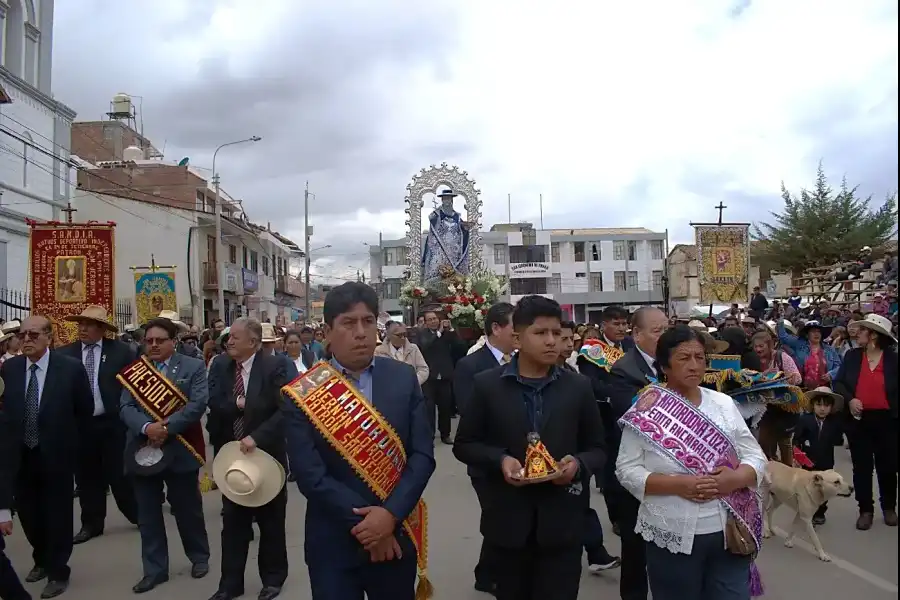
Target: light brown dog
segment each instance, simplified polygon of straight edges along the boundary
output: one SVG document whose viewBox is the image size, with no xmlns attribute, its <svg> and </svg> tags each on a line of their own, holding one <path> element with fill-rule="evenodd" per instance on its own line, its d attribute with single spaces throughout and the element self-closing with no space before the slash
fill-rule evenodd
<svg viewBox="0 0 900 600">
<path fill-rule="evenodd" d="M 854 490 L 837 471 L 831 470 L 814 472 L 788 466 L 776 461 L 769 461 L 767 473 L 763 484 L 764 518 L 764 538 L 772 538 L 771 517 L 775 510 L 783 504 L 789 507 L 796 513 L 784 545 L 789 548 L 794 546 L 794 537 L 803 526 L 821 561 L 829 562 L 831 559 L 824 550 L 812 524 L 812 519 L 815 513 L 822 504 L 837 496 L 850 497 Z"/>
</svg>

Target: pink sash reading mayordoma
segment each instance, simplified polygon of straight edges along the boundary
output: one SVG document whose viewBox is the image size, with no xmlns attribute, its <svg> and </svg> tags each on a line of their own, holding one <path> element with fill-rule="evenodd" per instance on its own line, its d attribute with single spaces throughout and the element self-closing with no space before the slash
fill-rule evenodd
<svg viewBox="0 0 900 600">
<path fill-rule="evenodd" d="M 707 475 L 721 466 L 736 470 L 741 464 L 736 447 L 720 427 L 690 402 L 672 390 L 653 383 L 639 393 L 633 406 L 619 421 L 620 426 L 629 428 L 645 439 L 655 451 L 673 461 L 687 473 L 697 476 Z M 757 492 L 749 488 L 743 488 L 718 500 L 723 504 L 730 521 L 726 528 L 750 537 L 746 542 L 752 542 L 752 557 L 756 556 L 761 547 L 763 521 L 760 498 Z M 752 597 L 761 596 L 763 591 L 758 571 L 754 562 L 751 566 L 749 585 Z"/>
</svg>

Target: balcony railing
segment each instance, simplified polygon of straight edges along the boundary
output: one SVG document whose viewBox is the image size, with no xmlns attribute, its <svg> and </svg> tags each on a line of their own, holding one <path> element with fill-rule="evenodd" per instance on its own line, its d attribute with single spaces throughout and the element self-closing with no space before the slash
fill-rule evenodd
<svg viewBox="0 0 900 600">
<path fill-rule="evenodd" d="M 304 287 L 302 283 L 296 279 L 287 275 L 277 275 L 275 278 L 275 292 L 292 295 L 298 297 L 302 297 Z"/>
<path fill-rule="evenodd" d="M 204 262 L 202 265 L 202 280 L 204 289 L 218 289 L 218 274 L 217 263 L 213 262 Z"/>
</svg>

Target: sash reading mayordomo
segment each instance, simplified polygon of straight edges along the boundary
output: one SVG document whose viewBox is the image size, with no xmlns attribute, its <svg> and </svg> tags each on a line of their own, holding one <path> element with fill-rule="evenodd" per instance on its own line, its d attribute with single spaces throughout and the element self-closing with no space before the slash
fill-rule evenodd
<svg viewBox="0 0 900 600">
<path fill-rule="evenodd" d="M 349 282 L 333 288 L 324 299 L 325 332 L 333 359 L 319 363 L 283 389 L 292 401 L 286 407 L 286 433 L 289 459 L 299 490 L 307 497 L 305 555 L 314 600 L 393 600 L 423 600 L 433 594 L 425 573 L 427 558 L 427 510 L 421 496 L 435 468 L 433 434 L 422 393 L 413 367 L 390 358 L 375 357 L 378 305 L 376 291 L 363 283 Z"/>
</svg>

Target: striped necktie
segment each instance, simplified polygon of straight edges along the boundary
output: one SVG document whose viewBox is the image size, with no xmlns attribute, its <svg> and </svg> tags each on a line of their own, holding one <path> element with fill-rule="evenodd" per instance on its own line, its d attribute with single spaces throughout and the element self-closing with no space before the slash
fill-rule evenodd
<svg viewBox="0 0 900 600">
<path fill-rule="evenodd" d="M 235 369 L 234 392 L 234 397 L 236 401 L 238 397 L 244 396 L 246 402 L 244 381 L 243 374 L 243 364 L 237 364 Z M 233 433 L 235 441 L 240 441 L 245 437 L 243 409 L 239 409 L 239 414 L 233 424 Z"/>
</svg>

